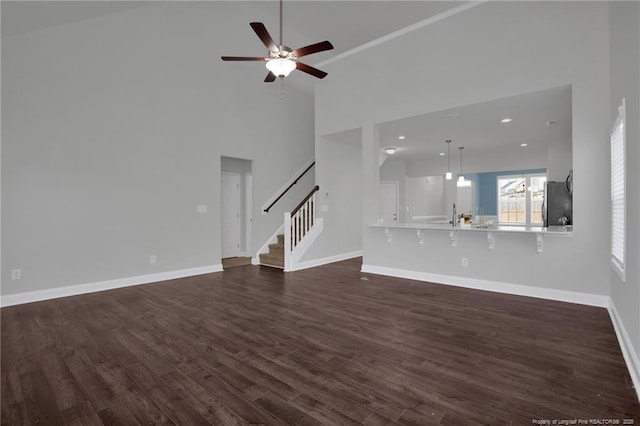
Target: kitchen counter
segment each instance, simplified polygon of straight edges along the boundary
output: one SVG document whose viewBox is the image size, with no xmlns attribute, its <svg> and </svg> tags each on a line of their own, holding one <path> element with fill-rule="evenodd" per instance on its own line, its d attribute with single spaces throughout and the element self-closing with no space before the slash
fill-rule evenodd
<svg viewBox="0 0 640 426">
<path fill-rule="evenodd" d="M 542 233 L 546 235 L 571 236 L 574 228 L 570 225 L 564 226 L 553 226 L 549 227 L 531 226 L 501 225 L 485 225 L 486 227 L 479 228 L 477 224 L 465 225 L 460 225 L 453 227 L 448 223 L 406 223 L 402 224 L 374 224 L 369 226 L 376 228 L 435 230 L 460 231 L 491 232 L 529 233 Z"/>
<path fill-rule="evenodd" d="M 424 244 L 424 237 L 426 232 L 433 231 L 448 231 L 450 240 L 453 247 L 457 246 L 457 237 L 459 232 L 466 232 L 485 233 L 490 251 L 495 247 L 495 233 L 509 233 L 532 234 L 536 236 L 537 254 L 543 253 L 543 237 L 547 236 L 558 237 L 571 237 L 573 234 L 573 226 L 552 226 L 548 227 L 532 226 L 498 225 L 488 225 L 485 227 L 480 227 L 475 224 L 467 225 L 460 225 L 453 227 L 448 223 L 415 223 L 393 224 L 384 224 L 378 223 L 370 225 L 371 228 L 380 228 L 384 230 L 388 242 L 392 241 L 393 232 L 397 230 L 415 230 L 419 244 Z"/>
</svg>

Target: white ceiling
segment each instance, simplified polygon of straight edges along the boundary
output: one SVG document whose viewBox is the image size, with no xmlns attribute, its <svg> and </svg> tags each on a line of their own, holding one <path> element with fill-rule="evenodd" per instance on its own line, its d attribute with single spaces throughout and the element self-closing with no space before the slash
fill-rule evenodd
<svg viewBox="0 0 640 426">
<path fill-rule="evenodd" d="M 284 0 L 284 42 L 293 49 L 328 39 L 334 46 L 334 50 L 322 54 L 322 59 L 326 60 L 341 53 L 359 46 L 458 6 L 465 2 L 448 1 L 310 1 L 288 1 Z M 257 3 L 257 7 L 264 12 L 265 20 L 270 13 L 274 18 L 271 24 L 265 23 L 273 38 L 278 40 L 278 19 L 279 5 L 277 1 L 263 1 Z M 288 37 L 295 31 L 295 43 Z M 254 16 L 253 20 L 260 20 L 261 16 Z"/>
<path fill-rule="evenodd" d="M 340 54 L 453 9 L 468 2 L 419 0 L 408 1 L 396 0 L 389 1 L 301 0 L 285 0 L 283 4 L 283 43 L 294 49 L 329 39 L 335 49 L 305 57 L 304 62 L 322 69 L 324 64 Z M 130 0 L 114 1 L 86 0 L 61 1 L 55 0 L 33 1 L 29 0 L 0 0 L 2 18 L 1 29 L 3 38 L 19 35 L 48 28 L 101 17 L 108 14 L 126 13 L 127 9 L 150 7 L 166 7 L 168 11 L 179 10 L 181 6 L 200 8 L 217 17 L 227 13 L 230 5 L 235 9 L 233 15 L 225 22 L 234 28 L 222 42 L 215 44 L 215 55 L 246 56 L 260 56 L 268 53 L 249 25 L 252 21 L 263 22 L 274 40 L 279 41 L 279 2 L 275 0 L 246 1 L 242 0 L 220 1 L 216 0 L 200 1 L 134 1 Z M 315 82 L 313 78 L 294 78 L 288 83 L 300 89 L 311 93 Z M 255 63 L 234 62 L 224 65 L 230 70 L 255 67 Z M 263 70 L 258 76 L 262 79 Z"/>
<path fill-rule="evenodd" d="M 335 49 L 306 59 L 310 63 L 329 59 L 334 56 L 458 6 L 464 2 L 450 1 L 340 1 L 288 0 L 284 3 L 284 42 L 293 49 L 324 40 L 331 41 Z M 157 2 L 133 1 L 9 1 L 1 0 L 0 5 L 2 12 L 2 37 L 12 36 L 120 12 L 127 9 L 153 5 Z M 256 52 L 243 52 L 244 48 L 234 49 L 234 39 L 243 40 L 249 35 L 255 37 L 248 24 L 253 21 L 264 22 L 275 41 L 279 38 L 278 20 L 279 12 L 279 2 L 272 0 L 252 1 L 232 0 L 246 15 L 246 24 L 237 28 L 238 33 L 225 40 L 225 55 L 252 56 Z M 198 3 L 204 7 L 215 7 L 229 2 L 210 1 Z M 256 36 L 256 47 L 262 46 Z M 189 1 L 172 2 L 186 4 Z"/>
<path fill-rule="evenodd" d="M 403 119 L 381 124 L 380 129 L 381 150 L 387 147 L 398 147 L 394 158 L 409 160 L 418 158 L 437 157 L 444 151 L 446 157 L 447 147 L 446 140 L 451 139 L 451 157 L 458 158 L 458 147 L 463 146 L 465 155 L 517 147 L 526 142 L 528 149 L 543 148 L 550 144 L 570 144 L 572 128 L 571 86 L 564 86 L 490 101 Z M 511 123 L 500 123 L 502 118 L 512 118 Z M 552 120 L 557 122 L 549 127 L 546 123 Z M 406 136 L 405 140 L 399 140 L 398 136 Z"/>
<path fill-rule="evenodd" d="M 1 28 L 2 37 L 18 35 L 50 27 L 57 26 L 114 13 L 127 9 L 138 7 L 152 3 L 139 1 L 19 1 L 7 1 L 1 0 L 0 5 L 2 15 Z"/>
</svg>

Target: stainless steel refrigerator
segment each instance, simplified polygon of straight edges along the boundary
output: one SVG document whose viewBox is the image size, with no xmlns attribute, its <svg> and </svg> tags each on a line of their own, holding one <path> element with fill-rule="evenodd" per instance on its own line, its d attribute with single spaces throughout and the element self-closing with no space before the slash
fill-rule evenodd
<svg viewBox="0 0 640 426">
<path fill-rule="evenodd" d="M 545 192 L 543 208 L 544 227 L 553 226 L 572 225 L 572 188 L 571 184 L 569 180 L 561 182 L 549 181 L 545 183 Z"/>
</svg>

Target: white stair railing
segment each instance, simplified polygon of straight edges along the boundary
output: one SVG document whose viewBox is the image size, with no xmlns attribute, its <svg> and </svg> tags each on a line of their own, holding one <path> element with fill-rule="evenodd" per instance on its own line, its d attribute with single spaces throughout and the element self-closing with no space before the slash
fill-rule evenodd
<svg viewBox="0 0 640 426">
<path fill-rule="evenodd" d="M 297 262 L 310 244 L 310 241 L 305 245 L 305 237 L 311 234 L 317 224 L 321 219 L 316 218 L 316 194 L 320 188 L 316 185 L 313 189 L 297 207 L 291 212 L 284 212 L 284 234 L 285 232 L 284 245 L 285 271 L 295 270 Z M 316 227 L 313 233 L 315 238 L 320 230 Z"/>
</svg>

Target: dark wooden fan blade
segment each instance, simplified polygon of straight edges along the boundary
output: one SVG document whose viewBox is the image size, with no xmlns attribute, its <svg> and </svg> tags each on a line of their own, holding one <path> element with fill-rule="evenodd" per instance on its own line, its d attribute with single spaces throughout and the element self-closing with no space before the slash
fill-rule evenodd
<svg viewBox="0 0 640 426">
<path fill-rule="evenodd" d="M 307 55 L 324 51 L 333 49 L 333 45 L 328 41 L 321 42 L 310 45 L 294 50 L 294 55 L 299 58 Z"/>
<path fill-rule="evenodd" d="M 262 57 L 246 57 L 226 56 L 221 56 L 222 61 L 266 61 L 266 58 Z"/>
<path fill-rule="evenodd" d="M 269 72 L 264 81 L 265 82 L 274 82 L 276 79 L 276 75 L 271 72 Z"/>
<path fill-rule="evenodd" d="M 329 75 L 325 72 L 300 62 L 297 62 L 296 65 L 297 65 L 297 69 L 321 79 Z"/>
<path fill-rule="evenodd" d="M 268 32 L 266 28 L 263 23 L 257 22 L 251 22 L 250 25 L 254 31 L 270 52 L 271 51 L 276 52 L 279 50 L 277 46 Z"/>
</svg>

